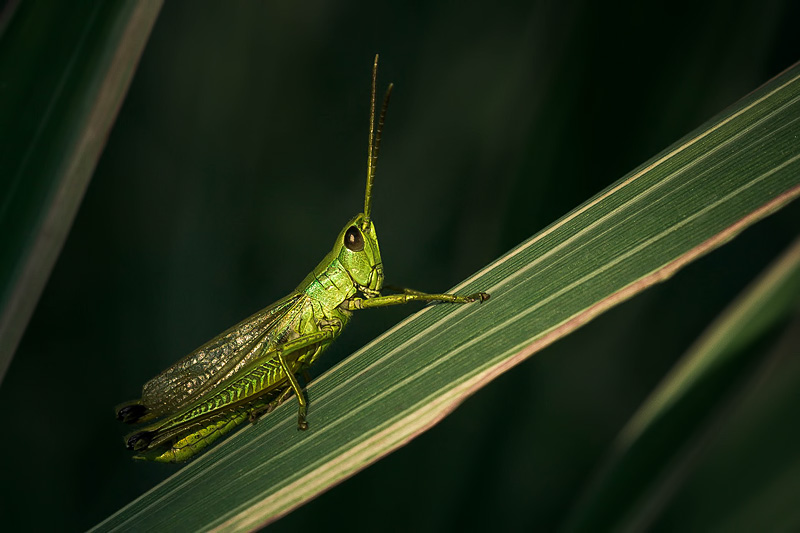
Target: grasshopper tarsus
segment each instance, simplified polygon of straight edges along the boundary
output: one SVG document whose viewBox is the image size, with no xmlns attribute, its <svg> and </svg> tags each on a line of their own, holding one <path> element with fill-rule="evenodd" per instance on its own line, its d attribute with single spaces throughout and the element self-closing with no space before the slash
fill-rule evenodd
<svg viewBox="0 0 800 533">
<path fill-rule="evenodd" d="M 490 298 L 490 294 L 485 292 L 479 292 L 469 296 L 467 297 L 473 301 L 478 301 L 481 303 L 486 301 Z"/>
</svg>

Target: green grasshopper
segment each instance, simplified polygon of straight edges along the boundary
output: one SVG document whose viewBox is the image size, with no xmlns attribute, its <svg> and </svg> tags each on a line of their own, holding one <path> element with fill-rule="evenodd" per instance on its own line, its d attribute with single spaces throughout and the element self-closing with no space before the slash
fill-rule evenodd
<svg viewBox="0 0 800 533">
<path fill-rule="evenodd" d="M 414 301 L 464 303 L 488 300 L 489 294 L 481 292 L 466 296 L 450 294 L 429 294 L 409 289 L 391 289 L 399 294 L 382 295 L 384 273 L 376 232 L 371 217 L 371 199 L 382 130 L 393 84 L 388 85 L 375 131 L 376 78 L 378 55 L 373 63 L 367 174 L 364 211 L 350 220 L 339 233 L 333 248 L 293 292 L 212 339 L 145 384 L 141 399 L 119 406 L 117 419 L 127 423 L 156 421 L 125 438 L 127 447 L 136 452 L 135 458 L 164 462 L 180 462 L 188 460 L 247 420 L 254 422 L 262 415 L 271 411 L 293 393 L 298 401 L 298 429 L 307 430 L 307 401 L 296 376 L 304 372 L 337 337 L 348 323 L 354 310 L 391 306 Z"/>
</svg>

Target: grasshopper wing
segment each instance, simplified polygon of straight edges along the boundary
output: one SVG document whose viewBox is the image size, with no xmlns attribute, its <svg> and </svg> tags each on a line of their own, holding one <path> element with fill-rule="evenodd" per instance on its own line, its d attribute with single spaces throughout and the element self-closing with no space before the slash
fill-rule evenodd
<svg viewBox="0 0 800 533">
<path fill-rule="evenodd" d="M 123 406 L 118 410 L 118 418 L 126 422 L 143 422 L 182 409 L 218 386 L 265 351 L 278 343 L 287 335 L 292 324 L 298 320 L 302 311 L 303 296 L 297 292 L 256 313 L 212 339 L 143 385 L 142 399 Z"/>
</svg>

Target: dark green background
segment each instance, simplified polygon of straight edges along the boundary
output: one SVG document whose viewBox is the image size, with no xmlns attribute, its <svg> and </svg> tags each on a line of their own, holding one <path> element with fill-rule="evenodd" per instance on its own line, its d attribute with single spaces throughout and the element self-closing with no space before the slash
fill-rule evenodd
<svg viewBox="0 0 800 533">
<path fill-rule="evenodd" d="M 366 155 L 369 76 L 373 53 L 380 52 L 379 85 L 395 82 L 375 188 L 374 214 L 389 282 L 430 291 L 446 289 L 521 242 L 800 58 L 796 1 L 656 2 L 652 4 L 592 2 L 308 2 L 283 5 L 273 2 L 168 2 L 163 9 L 69 237 L 0 392 L 5 437 L 0 440 L 0 516 L 14 527 L 73 530 L 90 527 L 176 470 L 170 466 L 134 463 L 121 443 L 126 429 L 114 420 L 113 405 L 137 396 L 143 382 L 212 336 L 291 290 L 329 249 L 342 224 L 362 207 Z M 798 234 L 800 209 L 794 204 L 667 282 L 619 307 L 495 381 L 429 433 L 275 524 L 274 530 L 324 529 L 336 523 L 355 529 L 552 529 L 559 525 L 616 433 L 665 373 L 724 306 Z M 332 366 L 412 311 L 409 307 L 361 313 L 321 364 Z M 705 523 L 712 511 L 689 495 L 666 511 L 658 526 Z"/>
</svg>

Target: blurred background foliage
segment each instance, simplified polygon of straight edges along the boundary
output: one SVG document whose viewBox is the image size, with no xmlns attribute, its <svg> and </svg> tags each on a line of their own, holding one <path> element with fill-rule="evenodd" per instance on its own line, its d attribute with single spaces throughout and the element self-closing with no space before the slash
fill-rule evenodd
<svg viewBox="0 0 800 533">
<path fill-rule="evenodd" d="M 425 290 L 444 290 L 519 243 L 800 58 L 800 5 L 790 0 L 662 3 L 532 2 L 442 2 L 368 3 L 168 2 L 163 8 L 71 232 L 0 391 L 6 429 L 0 443 L 0 517 L 14 528 L 75 530 L 90 527 L 176 470 L 169 466 L 131 462 L 112 407 L 138 395 L 143 382 L 215 334 L 290 291 L 328 250 L 342 223 L 361 208 L 366 157 L 369 74 L 373 53 L 380 52 L 379 85 L 395 82 L 376 181 L 374 213 L 389 282 Z M 614 309 L 493 382 L 430 432 L 271 526 L 289 531 L 346 522 L 353 529 L 554 529 L 562 524 L 618 432 L 664 375 L 727 304 L 798 235 L 800 207 L 794 203 L 664 283 Z M 726 428 L 724 450 L 698 462 L 697 470 L 656 521 L 656 529 L 722 525 L 731 504 L 744 505 L 765 472 L 780 472 L 779 456 L 789 473 L 797 470 L 800 435 L 794 422 L 800 371 L 789 364 L 773 370 L 785 384 L 759 403 L 773 415 L 742 417 L 750 426 Z M 376 336 L 411 311 L 397 308 L 361 314 L 322 360 L 320 372 Z M 796 353 L 800 342 L 798 317 L 775 335 L 775 348 Z M 775 486 L 776 500 L 798 493 L 796 476 Z"/>
</svg>

